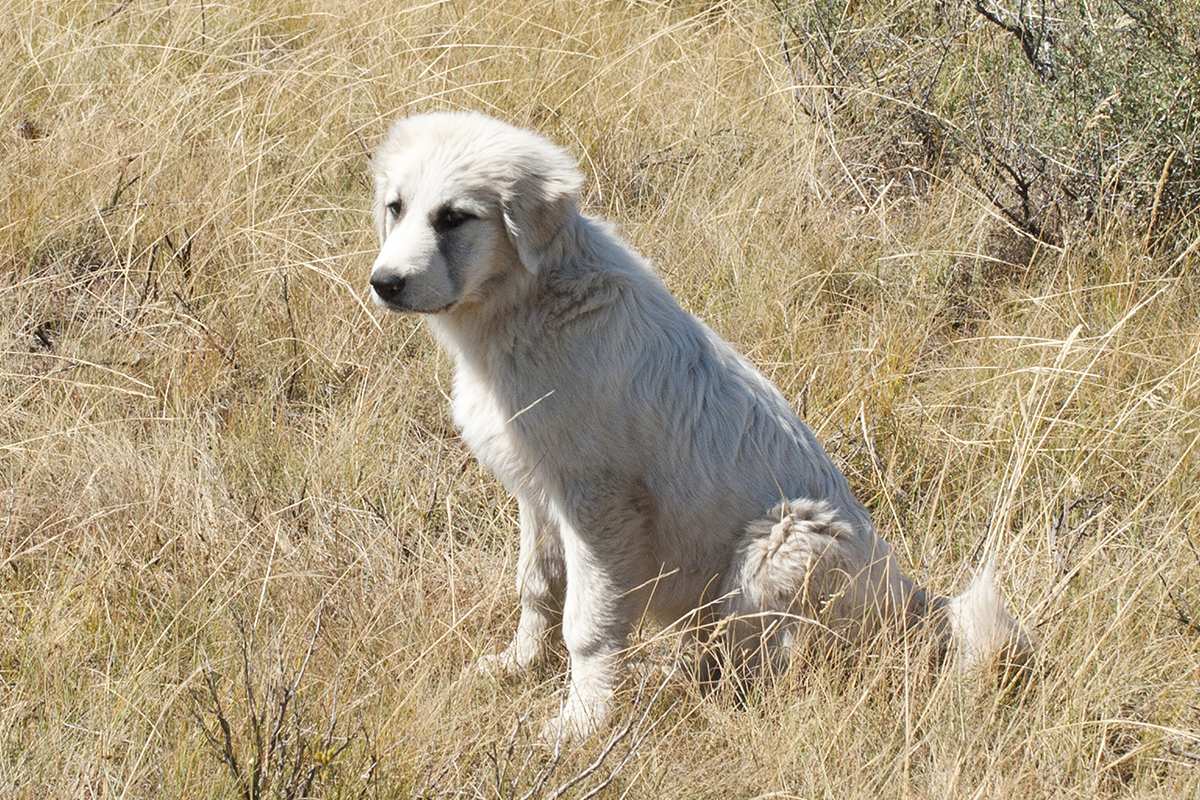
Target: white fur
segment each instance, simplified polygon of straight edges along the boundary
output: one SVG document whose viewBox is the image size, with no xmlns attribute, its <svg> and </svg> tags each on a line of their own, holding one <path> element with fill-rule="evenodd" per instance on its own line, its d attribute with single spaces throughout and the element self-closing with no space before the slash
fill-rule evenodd
<svg viewBox="0 0 1200 800">
<path fill-rule="evenodd" d="M 376 222 L 382 246 L 371 275 L 403 275 L 408 281 L 391 309 L 425 312 L 434 336 L 455 360 L 453 416 L 471 450 L 519 500 L 521 538 L 517 582 L 521 611 L 516 633 L 506 650 L 479 663 L 490 672 L 527 669 L 542 658 L 560 632 L 570 656 L 570 689 L 560 717 L 548 726 L 548 735 L 587 735 L 605 719 L 619 674 L 619 659 L 633 625 L 645 615 L 667 624 L 687 620 L 719 631 L 704 643 L 741 669 L 781 663 L 789 645 L 804 632 L 855 644 L 886 626 L 908 626 L 930 617 L 939 636 L 958 644 L 972 665 L 1003 651 L 1015 659 L 1028 652 L 1029 643 L 994 589 L 990 569 L 958 599 L 930 598 L 902 574 L 889 545 L 877 536 L 866 511 L 807 427 L 770 383 L 713 331 L 679 307 L 659 278 L 606 224 L 581 214 L 576 206 L 581 177 L 572 158 L 544 138 L 478 114 L 434 113 L 398 121 L 375 156 Z M 430 222 L 446 203 L 470 210 L 476 218 L 443 235 Z M 385 206 L 398 197 L 404 200 L 403 216 L 393 220 Z"/>
</svg>

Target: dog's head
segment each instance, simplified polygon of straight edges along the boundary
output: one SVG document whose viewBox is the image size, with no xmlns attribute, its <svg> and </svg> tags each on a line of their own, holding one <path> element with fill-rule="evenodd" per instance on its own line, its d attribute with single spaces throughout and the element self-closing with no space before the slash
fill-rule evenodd
<svg viewBox="0 0 1200 800">
<path fill-rule="evenodd" d="M 552 255 L 555 237 L 578 215 L 577 200 L 581 177 L 574 160 L 563 150 L 538 135 L 476 113 L 437 112 L 410 117 L 396 122 L 371 162 L 375 177 L 374 216 L 381 248 L 370 275 L 372 299 L 390 310 L 435 313 L 487 300 L 509 282 L 536 275 Z"/>
</svg>

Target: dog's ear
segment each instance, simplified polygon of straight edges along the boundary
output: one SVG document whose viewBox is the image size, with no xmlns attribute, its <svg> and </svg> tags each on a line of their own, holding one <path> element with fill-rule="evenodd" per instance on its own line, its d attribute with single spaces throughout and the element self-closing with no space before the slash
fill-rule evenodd
<svg viewBox="0 0 1200 800">
<path fill-rule="evenodd" d="M 389 163 L 396 159 L 409 144 L 408 127 L 411 123 L 411 119 L 403 118 L 393 123 L 369 159 L 368 169 L 373 179 L 373 224 L 381 247 L 385 243 L 388 231 L 388 214 L 386 206 L 391 182 L 389 174 Z"/>
<path fill-rule="evenodd" d="M 548 248 L 564 225 L 578 214 L 577 206 L 582 177 L 573 158 L 565 151 L 546 140 L 532 136 L 525 158 L 517 160 L 519 171 L 501 198 L 505 228 L 523 266 L 532 274 L 537 274 L 545 260 Z"/>
</svg>

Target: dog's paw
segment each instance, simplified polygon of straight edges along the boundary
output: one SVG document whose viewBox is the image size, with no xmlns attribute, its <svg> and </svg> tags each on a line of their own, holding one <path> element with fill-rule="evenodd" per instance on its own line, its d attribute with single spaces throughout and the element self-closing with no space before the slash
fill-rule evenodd
<svg viewBox="0 0 1200 800">
<path fill-rule="evenodd" d="M 590 707 L 572 697 L 556 717 L 549 720 L 543 725 L 539 738 L 542 743 L 554 747 L 560 747 L 566 744 L 585 740 L 597 732 L 606 719 L 608 710 L 606 704 L 600 704 Z"/>
<path fill-rule="evenodd" d="M 510 648 L 497 653 L 488 654 L 478 658 L 474 663 L 474 672 L 479 675 L 494 679 L 501 679 L 515 675 L 522 671 L 523 667 L 517 663 L 517 659 L 512 654 Z"/>
<path fill-rule="evenodd" d="M 543 724 L 538 740 L 545 745 L 556 748 L 560 748 L 568 744 L 586 739 L 598 729 L 598 725 L 592 722 L 590 718 L 569 713 L 565 711 Z"/>
<path fill-rule="evenodd" d="M 514 642 L 500 652 L 483 656 L 477 659 L 474 666 L 476 673 L 496 679 L 511 677 L 534 670 L 544 659 L 546 654 L 541 649 L 518 642 Z"/>
</svg>

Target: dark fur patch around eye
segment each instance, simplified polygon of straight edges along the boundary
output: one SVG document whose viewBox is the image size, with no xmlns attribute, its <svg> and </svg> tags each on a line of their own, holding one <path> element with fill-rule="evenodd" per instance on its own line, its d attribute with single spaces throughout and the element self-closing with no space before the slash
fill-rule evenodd
<svg viewBox="0 0 1200 800">
<path fill-rule="evenodd" d="M 434 217 L 433 226 L 440 234 L 458 227 L 467 221 L 478 218 L 473 214 L 448 206 L 443 206 L 437 212 Z"/>
</svg>

